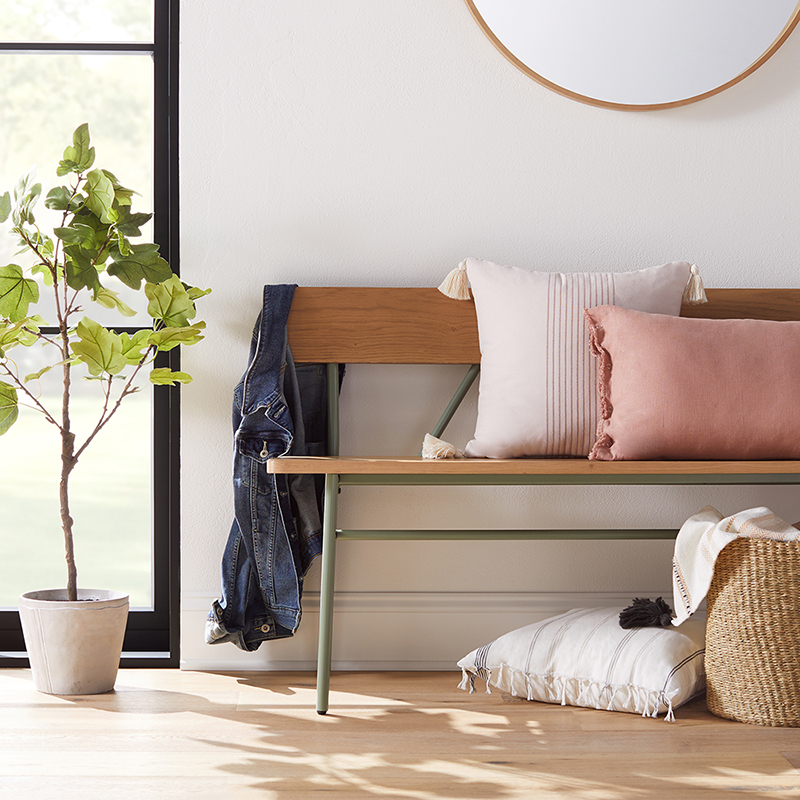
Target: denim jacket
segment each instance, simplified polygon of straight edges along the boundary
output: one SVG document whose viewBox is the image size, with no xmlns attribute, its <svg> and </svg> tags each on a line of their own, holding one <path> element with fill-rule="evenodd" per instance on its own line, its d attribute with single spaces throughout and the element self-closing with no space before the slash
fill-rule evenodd
<svg viewBox="0 0 800 800">
<path fill-rule="evenodd" d="M 233 423 L 235 434 L 233 476 L 235 516 L 224 553 L 222 564 L 222 598 L 214 602 L 206 620 L 206 643 L 231 642 L 244 650 L 255 651 L 264 640 L 290 637 L 300 623 L 303 579 L 313 559 L 321 552 L 321 492 L 313 476 L 270 475 L 266 470 L 266 459 L 283 455 L 324 455 L 327 430 L 327 377 L 325 365 L 312 364 L 295 367 L 287 342 L 286 325 L 295 285 L 264 286 L 263 305 L 253 332 L 248 367 L 234 392 Z M 312 438 L 306 441 L 306 430 Z"/>
</svg>

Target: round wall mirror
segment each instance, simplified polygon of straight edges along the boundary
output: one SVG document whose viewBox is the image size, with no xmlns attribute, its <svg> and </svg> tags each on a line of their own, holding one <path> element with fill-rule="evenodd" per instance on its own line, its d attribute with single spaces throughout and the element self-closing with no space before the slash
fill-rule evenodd
<svg viewBox="0 0 800 800">
<path fill-rule="evenodd" d="M 547 87 L 576 100 L 605 107 L 636 110 L 672 107 L 694 102 L 724 90 L 753 72 L 780 47 L 800 19 L 800 3 L 796 0 L 465 0 L 477 22 L 496 47 L 518 68 Z"/>
</svg>

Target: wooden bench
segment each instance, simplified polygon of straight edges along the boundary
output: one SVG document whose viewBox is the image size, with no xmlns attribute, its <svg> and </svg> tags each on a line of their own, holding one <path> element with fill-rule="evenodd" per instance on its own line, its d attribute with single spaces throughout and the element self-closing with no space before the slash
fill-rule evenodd
<svg viewBox="0 0 800 800">
<path fill-rule="evenodd" d="M 668 461 L 600 462 L 581 458 L 541 459 L 458 459 L 432 460 L 409 456 L 378 458 L 339 457 L 338 364 L 462 364 L 471 366 L 431 434 L 440 436 L 479 372 L 480 354 L 474 303 L 452 300 L 431 288 L 297 288 L 288 322 L 288 336 L 293 355 L 298 363 L 328 363 L 329 457 L 284 457 L 268 461 L 270 473 L 325 475 L 317 689 L 317 712 L 327 713 L 330 678 L 336 539 L 387 540 L 504 539 L 620 539 L 675 538 L 677 530 L 337 530 L 337 510 L 340 486 L 373 485 L 744 484 L 800 484 L 800 461 Z M 800 289 L 707 289 L 708 304 L 683 307 L 682 315 L 712 318 L 755 318 L 775 320 L 800 320 Z M 427 431 L 420 431 L 420 442 Z"/>
</svg>

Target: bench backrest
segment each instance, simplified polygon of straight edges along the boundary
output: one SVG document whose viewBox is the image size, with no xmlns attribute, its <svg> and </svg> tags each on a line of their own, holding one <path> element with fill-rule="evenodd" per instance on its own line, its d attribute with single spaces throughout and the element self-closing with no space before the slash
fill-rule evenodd
<svg viewBox="0 0 800 800">
<path fill-rule="evenodd" d="M 297 287 L 288 322 L 289 341 L 295 361 L 306 363 L 476 364 L 481 362 L 474 302 L 449 299 L 434 288 Z M 800 289 L 708 289 L 708 304 L 682 307 L 682 316 L 710 318 L 750 318 L 783 321 L 800 320 Z"/>
</svg>

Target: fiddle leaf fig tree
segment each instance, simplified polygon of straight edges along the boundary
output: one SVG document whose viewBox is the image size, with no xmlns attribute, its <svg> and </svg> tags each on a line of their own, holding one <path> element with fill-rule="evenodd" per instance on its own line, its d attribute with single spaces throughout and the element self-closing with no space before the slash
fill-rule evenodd
<svg viewBox="0 0 800 800">
<path fill-rule="evenodd" d="M 183 284 L 153 244 L 133 242 L 152 215 L 131 210 L 134 191 L 123 186 L 112 172 L 95 167 L 95 149 L 91 145 L 87 123 L 74 130 L 72 145 L 67 147 L 55 173 L 67 183 L 49 190 L 43 204 L 56 213 L 59 224 L 43 232 L 33 214 L 43 190 L 31 174 L 22 178 L 13 190 L 0 196 L 0 223 L 10 222 L 10 233 L 19 243 L 20 264 L 0 265 L 0 436 L 9 430 L 17 419 L 20 405 L 36 410 L 57 431 L 61 441 L 59 501 L 67 567 L 68 599 L 77 600 L 77 577 L 69 496 L 70 476 L 84 452 L 128 397 L 141 390 L 143 379 L 162 386 L 192 381 L 190 375 L 163 367 L 151 368 L 157 353 L 202 340 L 205 323 L 196 320 L 195 301 L 209 292 Z M 132 290 L 145 292 L 150 326 L 131 335 L 102 325 L 92 319 L 91 308 L 99 306 L 129 318 L 137 314 L 107 285 L 112 275 Z M 93 427 L 77 439 L 70 416 L 73 382 L 78 376 L 97 383 L 97 412 Z M 33 374 L 21 374 L 15 356 L 15 348 L 40 348 L 47 355 L 47 365 Z M 40 390 L 39 379 L 50 370 L 60 371 L 61 389 L 57 407 L 47 407 Z M 36 307 L 47 298 L 50 320 L 36 313 Z"/>
</svg>

